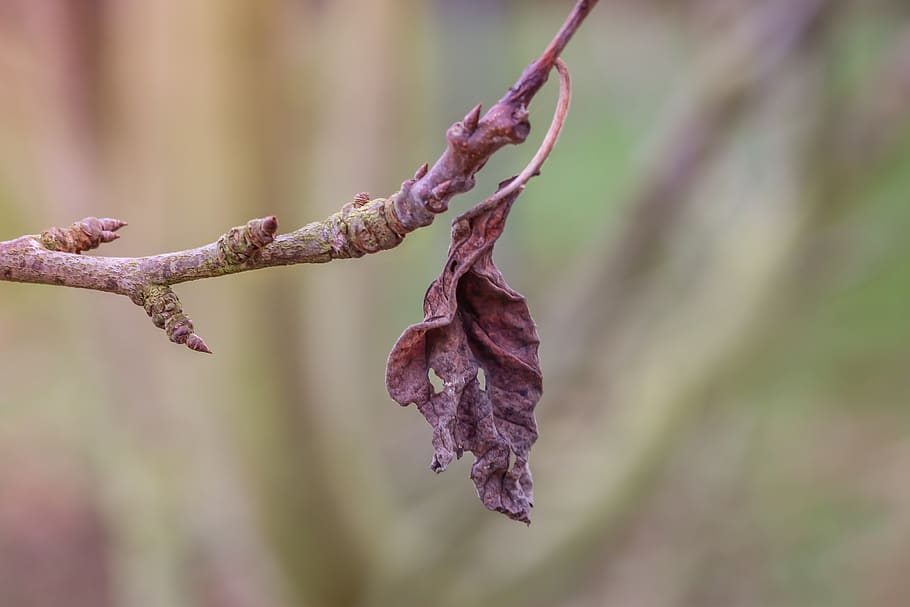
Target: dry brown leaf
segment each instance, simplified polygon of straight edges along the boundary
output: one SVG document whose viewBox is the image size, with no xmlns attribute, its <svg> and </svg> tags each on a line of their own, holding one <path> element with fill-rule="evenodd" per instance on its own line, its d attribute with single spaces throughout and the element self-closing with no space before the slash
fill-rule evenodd
<svg viewBox="0 0 910 607">
<path fill-rule="evenodd" d="M 542 393 L 542 377 L 537 354 L 539 339 L 524 298 L 508 286 L 492 259 L 493 245 L 502 233 L 509 210 L 520 190 L 478 214 L 457 219 L 453 226 L 451 243 L 445 269 L 426 291 L 423 322 L 407 328 L 391 351 L 387 368 L 387 386 L 391 397 L 403 406 L 414 403 L 434 429 L 432 442 L 435 452 L 430 468 L 439 473 L 466 450 L 477 457 L 470 472 L 480 498 L 488 509 L 499 511 L 513 519 L 529 523 L 533 503 L 532 482 L 528 461 L 530 448 L 539 436 L 533 411 Z M 443 388 L 436 393 L 429 379 L 431 369 L 443 382 Z"/>
</svg>

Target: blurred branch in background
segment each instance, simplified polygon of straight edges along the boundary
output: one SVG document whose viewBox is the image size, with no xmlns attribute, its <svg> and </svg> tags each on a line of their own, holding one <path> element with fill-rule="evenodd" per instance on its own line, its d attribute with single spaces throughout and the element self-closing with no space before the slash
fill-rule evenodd
<svg viewBox="0 0 910 607">
<path fill-rule="evenodd" d="M 749 399 L 731 381 L 756 372 L 770 352 L 782 353 L 804 334 L 811 318 L 837 300 L 845 278 L 850 281 L 849 267 L 856 265 L 856 214 L 842 216 L 835 231 L 830 229 L 832 211 L 840 206 L 868 205 L 860 185 L 871 176 L 880 175 L 882 158 L 893 154 L 895 142 L 906 145 L 910 91 L 903 76 L 906 69 L 902 39 L 905 34 L 900 31 L 887 42 L 880 68 L 869 70 L 878 75 L 861 80 L 859 99 L 839 115 L 827 109 L 835 101 L 826 71 L 829 58 L 843 51 L 843 34 L 855 27 L 856 15 L 839 9 L 834 3 L 817 4 L 826 27 L 793 48 L 800 52 L 779 63 L 781 70 L 750 91 L 741 108 L 766 114 L 765 126 L 769 131 L 789 129 L 794 137 L 777 155 L 790 160 L 790 165 L 779 166 L 779 170 L 791 184 L 783 193 L 769 186 L 773 175 L 754 152 L 747 156 L 750 170 L 763 175 L 755 206 L 738 201 L 735 216 L 707 221 L 697 215 L 705 211 L 699 207 L 708 196 L 704 186 L 697 189 L 696 206 L 688 209 L 689 218 L 679 209 L 680 192 L 685 193 L 693 183 L 691 172 L 682 172 L 687 178 L 661 198 L 668 207 L 649 222 L 638 214 L 649 198 L 637 198 L 632 213 L 641 223 L 632 222 L 631 227 L 620 239 L 619 253 L 647 248 L 645 259 L 657 257 L 658 263 L 648 265 L 649 272 L 639 270 L 631 273 L 632 282 L 625 280 L 626 272 L 606 274 L 617 281 L 595 281 L 598 289 L 582 286 L 587 296 L 580 298 L 580 306 L 572 309 L 579 315 L 584 307 L 598 309 L 597 324 L 579 335 L 600 337 L 602 341 L 593 348 L 561 348 L 560 352 L 573 351 L 573 358 L 560 361 L 572 380 L 570 393 L 562 402 L 607 404 L 612 408 L 601 431 L 616 442 L 634 444 L 641 438 L 640 451 L 632 449 L 633 455 L 622 461 L 631 466 L 618 474 L 625 482 L 610 483 L 613 499 L 630 494 L 616 487 L 626 487 L 635 497 L 613 508 L 604 507 L 598 527 L 608 534 L 614 531 L 620 536 L 645 537 L 644 548 L 619 540 L 604 558 L 616 567 L 606 565 L 613 575 L 605 576 L 602 587 L 577 605 L 623 604 L 648 605 L 683 604 L 794 604 L 774 593 L 789 593 L 795 590 L 774 575 L 785 575 L 812 585 L 810 604 L 823 604 L 834 595 L 835 575 L 807 581 L 796 572 L 783 572 L 772 560 L 782 550 L 794 550 L 793 545 L 810 532 L 806 527 L 794 532 L 792 542 L 778 537 L 763 539 L 759 531 L 742 528 L 751 523 L 766 524 L 766 513 L 749 501 L 754 499 L 751 472 L 762 465 L 753 456 L 746 459 L 741 478 L 723 482 L 744 487 L 731 489 L 741 494 L 733 508 L 723 499 L 711 500 L 703 496 L 691 496 L 692 507 L 708 510 L 681 514 L 680 492 L 655 495 L 653 501 L 664 514 L 645 512 L 630 514 L 637 524 L 624 517 L 634 505 L 641 507 L 641 494 L 655 482 L 655 471 L 668 466 L 678 475 L 685 474 L 677 465 L 668 462 L 668 457 L 679 457 L 694 469 L 685 476 L 698 487 L 707 487 L 708 483 L 694 478 L 709 465 L 701 458 L 714 451 L 725 454 L 713 457 L 725 457 L 736 450 L 720 446 L 730 440 L 719 435 L 716 427 L 696 428 L 678 422 L 695 418 L 701 424 L 705 422 L 705 415 L 694 416 L 709 403 L 733 399 Z M 732 238 L 707 231 L 700 232 L 702 238 L 711 243 L 697 257 L 692 254 L 694 244 L 669 233 L 656 237 L 656 225 L 680 234 L 697 232 L 699 223 L 713 224 L 714 229 L 735 234 Z M 760 402 L 752 402 L 756 409 L 743 412 L 737 409 L 720 414 L 731 432 L 743 424 L 761 426 Z M 695 525 L 704 515 L 714 529 L 696 537 L 690 536 L 671 522 L 661 523 L 660 516 L 669 516 L 669 511 Z M 718 357 L 701 366 L 697 359 L 705 354 L 705 335 L 717 332 L 718 326 L 731 333 L 717 352 Z M 695 294 L 712 282 L 722 286 L 723 296 L 713 305 L 694 299 L 703 312 L 694 318 L 689 315 Z M 798 78 L 804 101 L 798 106 L 782 105 L 780 99 Z M 742 263 L 750 257 L 769 257 L 771 264 L 763 277 Z M 673 390 L 659 374 L 639 371 L 636 366 L 678 375 L 682 381 Z M 781 360 L 790 360 L 793 372 L 813 373 L 808 361 L 781 355 Z M 879 145 L 854 147 L 856 140 L 847 136 L 852 131 L 878 140 Z M 692 445 L 680 448 L 679 434 L 694 436 L 699 445 L 696 458 L 692 456 Z M 701 550 L 708 554 L 707 560 L 717 573 L 707 574 L 696 564 Z M 731 171 L 731 160 L 742 153 L 727 147 L 729 156 L 720 161 L 724 171 Z M 746 323 L 729 325 L 729 317 L 737 315 L 747 309 L 751 317 Z M 629 397 L 628 388 L 637 381 L 644 381 L 651 385 Z M 608 461 L 617 456 L 607 445 L 603 456 L 590 455 L 596 461 Z M 734 272 L 724 278 L 711 280 L 710 274 L 725 267 Z M 793 3 L 780 3 L 780 15 L 790 19 Z M 648 246 L 657 242 L 669 249 L 658 257 Z M 721 213 L 717 193 L 710 189 L 713 198 L 711 213 Z M 596 542 L 579 539 L 570 550 L 577 551 Z M 663 408 L 642 414 L 642 409 L 663 401 Z M 586 366 L 580 360 L 595 362 L 588 375 L 578 372 Z M 755 441 L 750 449 L 760 449 L 761 439 L 753 435 L 742 438 Z M 656 577 L 663 581 L 649 588 L 642 580 Z M 897 242 L 882 230 L 880 238 L 894 246 Z M 763 48 L 779 46 L 766 43 L 752 51 L 757 57 Z M 678 348 L 686 351 L 668 359 L 667 352 Z M 726 138 L 731 131 L 730 124 L 720 120 Z M 624 247 L 631 235 L 644 238 Z M 756 118 L 740 111 L 739 117 L 754 122 Z M 620 256 L 617 266 L 627 268 L 627 260 Z M 732 257 L 735 262 L 717 261 L 717 256 Z M 828 242 L 824 249 L 812 246 L 812 242 Z M 761 137 L 746 131 L 753 144 Z M 672 278 L 681 270 L 685 273 L 682 280 Z M 587 395 L 577 395 L 577 389 L 588 389 Z M 796 499 L 810 499 L 808 490 Z M 783 207 L 778 199 L 782 194 L 787 198 Z M 657 329 L 645 328 L 642 323 L 652 323 Z M 866 131 L 875 121 L 874 116 L 882 122 Z M 840 534 L 831 529 L 832 542 Z M 789 456 L 800 457 L 802 453 L 794 450 Z M 635 229 L 651 225 L 650 229 L 639 232 Z M 732 537 L 724 538 L 723 529 L 727 529 Z M 805 596 L 795 604 L 808 604 Z M 755 234 L 765 231 L 764 238 L 755 238 Z M 579 377 L 588 379 L 578 387 Z M 855 158 L 855 162 L 844 162 L 844 158 Z M 788 555 L 793 563 L 800 557 Z M 832 289 L 831 279 L 840 284 Z M 856 599 L 845 599 L 847 604 L 853 604 Z M 773 250 L 770 254 L 755 247 Z M 743 138 L 741 125 L 737 139 Z M 637 437 L 633 430 L 645 431 Z M 832 162 L 820 169 L 819 163 Z M 708 173 L 709 182 L 717 177 Z M 641 260 L 641 256 L 633 255 L 632 260 Z M 767 31 L 782 31 L 776 26 Z M 843 331 L 850 332 L 850 327 L 844 325 Z M 663 484 L 678 482 L 664 479 Z M 678 533 L 683 539 L 671 539 Z M 734 462 L 726 464 L 734 470 Z"/>
<path fill-rule="evenodd" d="M 894 37 L 878 66 L 874 67 L 861 84 L 858 97 L 840 118 L 839 125 L 833 125 L 839 134 L 835 149 L 839 169 L 861 175 L 866 174 L 906 135 L 910 113 L 910 27 L 905 26 Z"/>
<path fill-rule="evenodd" d="M 654 167 L 643 178 L 638 192 L 627 206 L 631 215 L 617 241 L 603 254 L 593 254 L 569 290 L 572 294 L 568 304 L 564 290 L 560 290 L 559 301 L 549 306 L 560 313 L 558 323 L 572 328 L 560 337 L 575 345 L 571 348 L 556 347 L 574 354 L 558 362 L 560 379 L 573 380 L 585 369 L 585 360 L 593 360 L 585 341 L 600 342 L 613 327 L 621 324 L 625 306 L 635 306 L 635 295 L 647 289 L 639 287 L 656 264 L 667 256 L 663 248 L 671 242 L 671 232 L 678 229 L 694 199 L 692 193 L 746 113 L 763 97 L 773 92 L 773 86 L 792 65 L 795 55 L 805 49 L 827 11 L 831 11 L 834 3 L 827 0 L 801 0 L 797 2 L 772 2 L 753 7 L 737 22 L 731 35 L 703 53 L 709 66 L 691 94 L 687 109 L 655 153 Z M 594 300 L 603 303 L 597 315 L 581 315 L 584 322 L 566 322 Z"/>
</svg>

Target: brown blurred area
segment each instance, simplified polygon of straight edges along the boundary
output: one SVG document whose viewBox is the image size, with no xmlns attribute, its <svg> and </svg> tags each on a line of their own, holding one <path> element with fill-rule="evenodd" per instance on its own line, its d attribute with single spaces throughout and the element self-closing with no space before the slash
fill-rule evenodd
<svg viewBox="0 0 910 607">
<path fill-rule="evenodd" d="M 541 333 L 545 392 L 537 411 L 542 435 L 531 456 L 537 502 L 530 529 L 484 510 L 473 493 L 465 460 L 438 477 L 429 472 L 431 431 L 415 410 L 398 408 L 384 392 L 384 359 L 402 329 L 420 318 L 423 293 L 445 259 L 449 218 L 414 234 L 393 251 L 353 261 L 265 270 L 178 286 L 181 300 L 216 356 L 204 357 L 174 345 L 126 298 L 61 288 L 0 283 L 0 605 L 14 607 L 291 607 L 508 605 L 578 607 L 902 605 L 910 594 L 910 489 L 910 319 L 910 8 L 901 0 L 602 0 L 565 54 L 576 87 L 569 121 L 555 153 L 515 206 L 496 258 L 513 287 L 526 294 Z M 275 213 L 286 231 L 333 212 L 360 190 L 384 196 L 443 150 L 445 129 L 479 101 L 490 106 L 548 41 L 572 6 L 570 1 L 262 0 L 3 0 L 0 4 L 0 240 L 93 216 L 118 216 L 131 224 L 101 255 L 143 255 L 201 245 L 249 219 Z M 501 151 L 454 210 L 464 210 L 525 164 L 544 131 L 556 94 L 547 88 L 531 107 L 534 130 L 527 146 Z"/>
</svg>

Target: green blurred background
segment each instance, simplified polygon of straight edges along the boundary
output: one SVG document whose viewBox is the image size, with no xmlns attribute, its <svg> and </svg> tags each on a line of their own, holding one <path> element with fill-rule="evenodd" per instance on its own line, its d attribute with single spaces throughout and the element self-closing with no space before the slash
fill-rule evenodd
<svg viewBox="0 0 910 607">
<path fill-rule="evenodd" d="M 0 284 L 0 604 L 4 607 L 321 607 L 510 605 L 567 607 L 904 605 L 910 595 L 910 127 L 910 8 L 904 0 L 602 0 L 564 54 L 576 83 L 573 106 L 558 149 L 515 207 L 496 257 L 510 283 L 527 296 L 541 333 L 545 394 L 537 409 L 542 434 L 531 456 L 537 502 L 530 529 L 482 508 L 469 481 L 469 456 L 438 477 L 429 472 L 431 430 L 414 408 L 400 409 L 384 392 L 386 353 L 405 326 L 421 319 L 423 293 L 446 257 L 449 215 L 384 254 L 326 265 L 279 268 L 182 285 L 176 291 L 216 356 L 202 356 L 171 344 L 129 300 L 89 291 Z M 360 190 L 383 196 L 444 149 L 444 130 L 479 101 L 489 107 L 545 45 L 570 9 L 571 1 L 411 0 L 1 0 L 0 5 L 0 240 L 93 216 L 118 216 L 131 224 L 102 254 L 143 255 L 201 245 L 249 219 L 275 213 L 286 231 L 331 213 Z M 452 210 L 464 210 L 524 165 L 545 130 L 556 97 L 551 85 L 534 101 L 530 144 L 501 151 Z"/>
</svg>

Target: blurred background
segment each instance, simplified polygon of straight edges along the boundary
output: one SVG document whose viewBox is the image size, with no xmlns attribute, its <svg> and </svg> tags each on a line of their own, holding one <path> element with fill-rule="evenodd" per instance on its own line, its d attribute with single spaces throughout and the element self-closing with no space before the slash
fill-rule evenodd
<svg viewBox="0 0 910 607">
<path fill-rule="evenodd" d="M 531 456 L 537 502 L 530 529 L 483 509 L 468 478 L 469 456 L 438 477 L 429 471 L 431 430 L 414 408 L 400 409 L 384 392 L 385 357 L 401 330 L 422 317 L 422 296 L 445 260 L 451 212 L 389 252 L 355 261 L 267 270 L 177 286 L 177 293 L 216 356 L 204 357 L 170 343 L 129 300 L 93 292 L 6 283 L 0 285 L 0 605 L 12 607 L 329 607 L 497 605 L 549 606 L 896 606 L 910 597 L 910 237 L 910 8 L 904 0 L 602 0 L 564 54 L 574 76 L 575 98 L 559 147 L 515 207 L 496 259 L 512 286 L 527 296 L 541 334 L 545 392 L 537 410 L 542 434 Z M 254 217 L 277 213 L 285 232 L 333 212 L 360 190 L 385 196 L 444 148 L 444 130 L 477 103 L 493 104 L 555 33 L 573 2 L 477 0 L 1 0 L 0 5 L 0 240 L 93 216 L 117 216 L 131 223 L 102 255 L 143 255 L 197 246 Z M 465 210 L 523 167 L 546 129 L 556 97 L 551 84 L 534 101 L 529 144 L 501 151 L 452 211 Z"/>
</svg>

